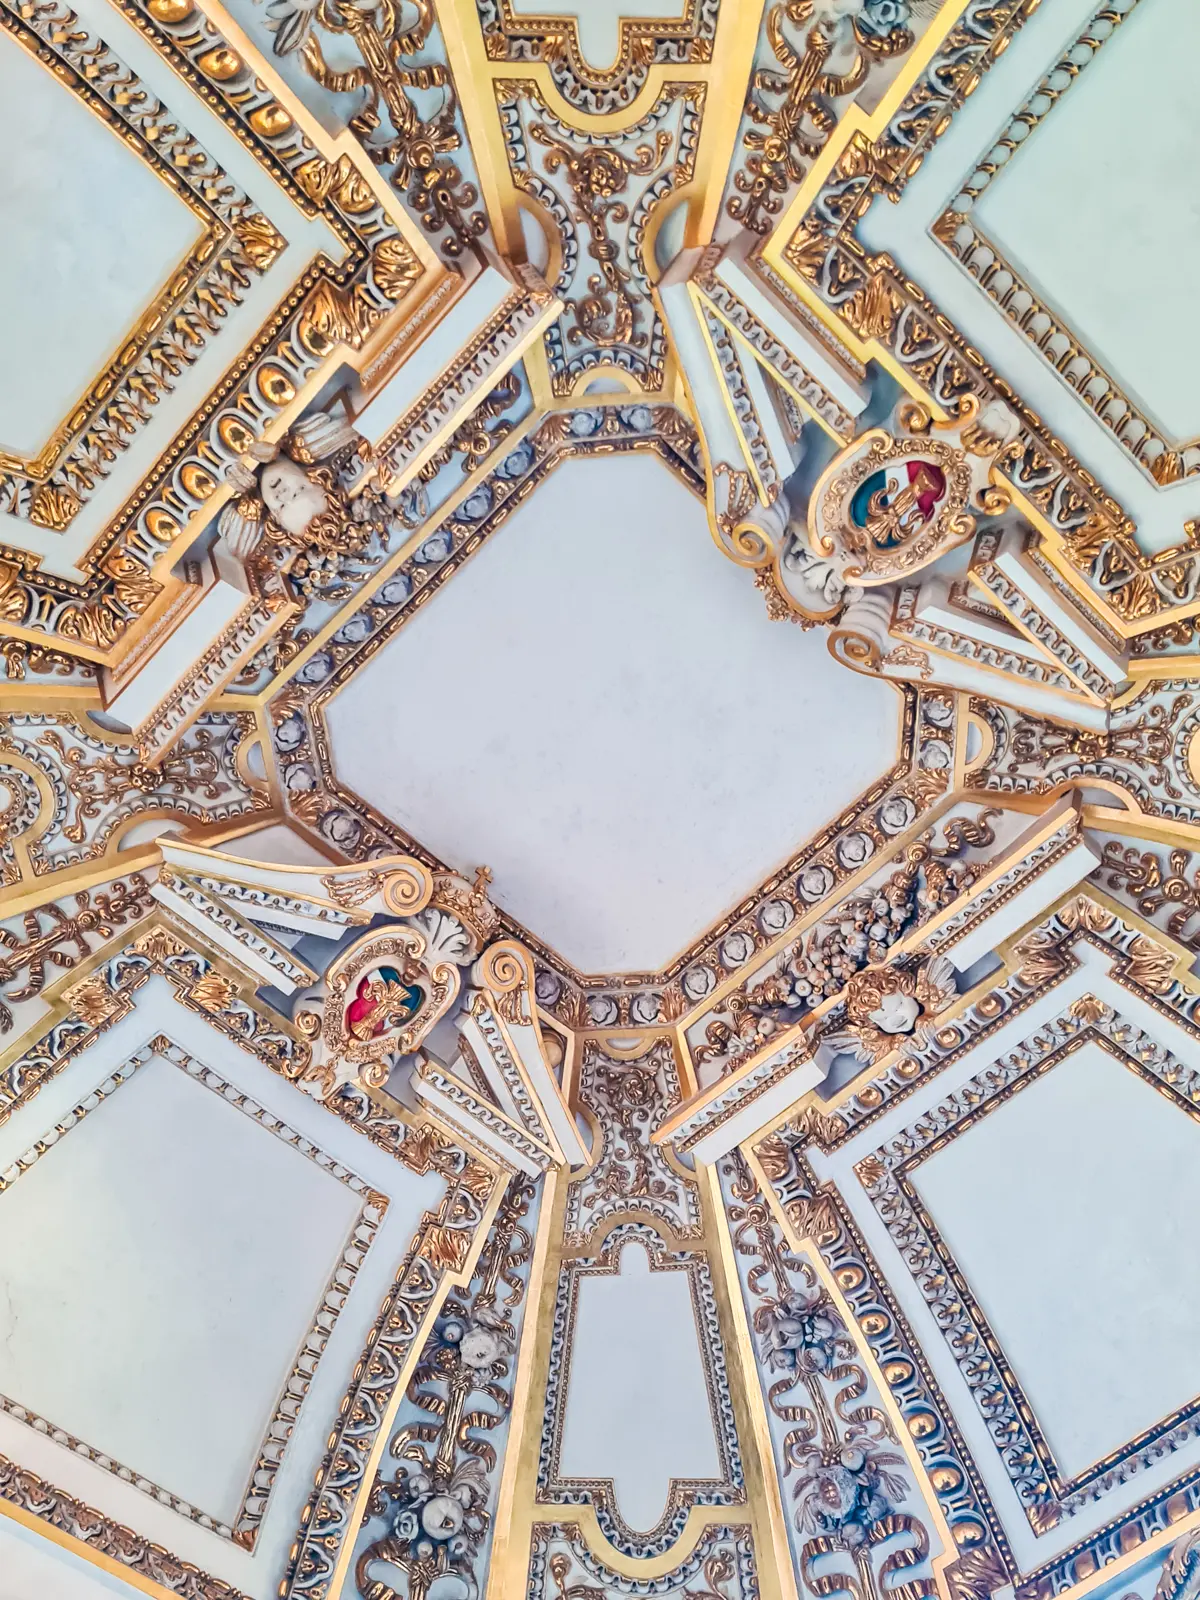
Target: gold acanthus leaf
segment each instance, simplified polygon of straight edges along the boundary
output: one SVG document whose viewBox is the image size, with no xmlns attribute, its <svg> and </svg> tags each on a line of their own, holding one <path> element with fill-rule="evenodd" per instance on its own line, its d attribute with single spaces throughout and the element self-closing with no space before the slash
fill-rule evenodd
<svg viewBox="0 0 1200 1600">
<path fill-rule="evenodd" d="M 239 220 L 235 225 L 235 232 L 246 255 L 258 271 L 265 274 L 286 247 L 287 242 L 266 216 L 259 213 L 250 213 Z"/>
<path fill-rule="evenodd" d="M 133 951 L 155 961 L 161 961 L 185 953 L 186 947 L 182 941 L 164 928 L 156 927 L 149 930 L 134 940 L 131 947 Z"/>
<path fill-rule="evenodd" d="M 838 308 L 842 316 L 863 339 L 890 340 L 902 307 L 900 297 L 893 292 L 881 274 L 876 274 L 845 303 Z"/>
<path fill-rule="evenodd" d="M 1152 994 L 1164 994 L 1173 986 L 1175 959 L 1170 951 L 1146 936 L 1139 935 L 1131 944 L 1126 971 L 1129 978 L 1135 983 Z"/>
<path fill-rule="evenodd" d="M 418 1253 L 437 1267 L 458 1270 L 464 1264 L 469 1248 L 469 1236 L 464 1230 L 451 1228 L 441 1224 L 431 1224 L 425 1231 Z"/>
<path fill-rule="evenodd" d="M 377 286 L 383 294 L 393 301 L 400 301 L 419 280 L 422 274 L 420 263 L 414 253 L 399 235 L 383 239 L 376 247 L 373 256 L 372 275 Z"/>
<path fill-rule="evenodd" d="M 35 491 L 30 501 L 29 518 L 34 524 L 56 531 L 65 531 L 80 508 L 80 498 L 69 489 L 42 483 Z"/>
<path fill-rule="evenodd" d="M 64 999 L 71 1010 L 86 1026 L 93 1027 L 101 1025 L 109 1018 L 117 1005 L 117 998 L 103 973 L 98 973 L 64 991 Z"/>
<path fill-rule="evenodd" d="M 201 1009 L 215 1013 L 227 1010 L 235 992 L 233 983 L 223 975 L 213 971 L 204 975 L 189 990 L 190 997 Z"/>
</svg>

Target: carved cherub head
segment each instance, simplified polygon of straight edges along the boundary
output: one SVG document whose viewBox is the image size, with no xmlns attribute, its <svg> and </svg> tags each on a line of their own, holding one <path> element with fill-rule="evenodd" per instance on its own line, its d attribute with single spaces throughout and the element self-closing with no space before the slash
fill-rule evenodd
<svg viewBox="0 0 1200 1600">
<path fill-rule="evenodd" d="M 233 553 L 246 560 L 264 539 L 271 546 L 314 550 L 324 554 L 344 554 L 358 548 L 371 531 L 353 514 L 346 483 L 360 476 L 370 450 L 344 416 L 316 413 L 297 422 L 281 443 L 254 442 L 225 475 L 240 497 L 222 510 L 218 530 Z"/>
<path fill-rule="evenodd" d="M 259 490 L 266 510 L 284 532 L 297 539 L 302 539 L 315 519 L 329 509 L 329 498 L 324 489 L 297 463 L 283 455 L 263 466 L 259 473 Z"/>
<path fill-rule="evenodd" d="M 953 1000 L 957 992 L 953 966 L 943 957 L 932 957 L 915 969 L 881 965 L 864 968 L 851 978 L 845 990 L 845 1029 L 826 1038 L 832 1048 L 856 1055 L 862 1061 L 874 1064 L 906 1040 L 915 1048 L 922 1047 L 939 1013 Z"/>
</svg>

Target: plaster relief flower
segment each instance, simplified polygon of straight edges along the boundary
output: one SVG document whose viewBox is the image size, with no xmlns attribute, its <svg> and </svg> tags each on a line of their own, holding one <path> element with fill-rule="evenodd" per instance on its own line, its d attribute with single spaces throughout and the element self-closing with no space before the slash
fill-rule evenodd
<svg viewBox="0 0 1200 1600">
<path fill-rule="evenodd" d="M 910 19 L 910 11 L 908 0 L 863 0 L 861 8 L 854 17 L 857 30 L 862 34 L 880 39 L 884 39 L 899 32 L 906 27 Z"/>
</svg>

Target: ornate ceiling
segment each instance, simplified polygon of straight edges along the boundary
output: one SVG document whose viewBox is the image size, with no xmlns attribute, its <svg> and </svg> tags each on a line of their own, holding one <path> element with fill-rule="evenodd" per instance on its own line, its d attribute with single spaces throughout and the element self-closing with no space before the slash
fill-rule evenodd
<svg viewBox="0 0 1200 1600">
<path fill-rule="evenodd" d="M 289 0 L 0 0 L 1 294 L 8 313 L 0 409 L 0 1600 L 619 1600 L 1193 1600 L 1200 1570 L 1200 1299 L 1191 1240 L 1200 1129 L 1200 429 L 1189 268 L 1200 242 L 1191 196 L 1200 12 L 1185 0 L 629 0 Z"/>
</svg>

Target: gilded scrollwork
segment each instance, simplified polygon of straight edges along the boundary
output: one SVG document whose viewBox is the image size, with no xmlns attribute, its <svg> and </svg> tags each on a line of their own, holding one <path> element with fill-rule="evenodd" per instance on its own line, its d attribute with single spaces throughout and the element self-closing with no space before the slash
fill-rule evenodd
<svg viewBox="0 0 1200 1600">
<path fill-rule="evenodd" d="M 266 809 L 265 792 L 248 782 L 238 767 L 239 750 L 256 734 L 252 719 L 238 714 L 210 713 L 198 718 L 160 762 L 145 762 L 137 746 L 102 737 L 77 716 L 14 711 L 0 718 L 0 747 L 35 771 L 48 800 L 35 828 L 24 840 L 36 876 L 52 873 L 102 855 L 114 833 L 142 815 L 174 817 L 199 824 L 223 821 Z"/>
<path fill-rule="evenodd" d="M 667 83 L 646 115 L 618 133 L 579 132 L 555 116 L 533 82 L 503 80 L 496 85 L 501 123 L 514 182 L 551 214 L 562 232 L 561 268 L 553 289 L 567 304 L 567 311 L 548 333 L 546 344 L 555 394 L 570 394 L 579 378 L 598 365 L 617 365 L 649 393 L 660 391 L 665 379 L 666 337 L 650 296 L 650 280 L 641 245 L 654 208 L 690 179 L 695 167 L 697 143 L 706 91 L 704 84 Z"/>
<path fill-rule="evenodd" d="M 73 910 L 53 900 L 24 913 L 15 926 L 0 923 L 0 1033 L 13 1029 L 13 1008 L 39 995 L 55 972 L 72 971 L 119 928 L 139 919 L 152 908 L 151 885 L 143 874 L 134 874 L 96 890 L 81 890 L 73 896 Z"/>
<path fill-rule="evenodd" d="M 615 17 L 616 59 L 599 69 L 581 47 L 587 19 L 492 0 L 439 10 L 427 0 L 266 0 L 283 75 L 267 70 L 249 29 L 235 47 L 191 0 L 111 0 L 252 163 L 337 245 L 303 266 L 69 581 L 8 550 L 0 564 L 0 652 L 11 693 L 0 728 L 0 886 L 31 904 L 37 878 L 70 873 L 58 897 L 0 925 L 0 1031 L 21 1036 L 0 1076 L 0 1123 L 128 1015 L 151 980 L 266 1064 L 414 1173 L 444 1179 L 363 1348 L 282 1580 L 286 1600 L 473 1600 L 502 1586 L 540 1600 L 759 1600 L 789 1557 L 806 1592 L 871 1600 L 1053 1600 L 1200 1507 L 1200 1471 L 1142 1468 L 1192 1439 L 1197 1418 L 1184 1407 L 1095 1470 L 1143 1497 L 1066 1546 L 1093 1483 L 1066 1478 L 999 1355 L 984 1372 L 1019 1461 L 1008 1479 L 1029 1514 L 1014 1540 L 966 1439 L 864 1234 L 914 1250 L 920 1221 L 896 1197 L 910 1151 L 1015 1088 L 1041 1045 L 1104 1040 L 1181 1101 L 1200 1097 L 1184 1058 L 1161 1051 L 1080 968 L 1105 957 L 1112 983 L 1200 1037 L 1184 951 L 1200 947 L 1200 684 L 1131 656 L 1194 656 L 1200 533 L 1159 548 L 889 257 L 865 250 L 855 228 L 879 197 L 897 198 L 941 132 L 1035 7 L 1035 0 L 917 0 L 768 0 L 744 103 L 753 19 L 719 22 L 741 64 L 737 85 L 714 54 L 719 0 L 681 0 L 675 17 Z M 688 413 L 697 374 L 671 346 L 652 289 L 682 249 L 709 263 L 687 285 L 718 305 L 704 326 L 741 448 L 708 473 L 719 532 L 736 551 L 761 500 L 775 506 L 783 533 L 757 577 L 771 615 L 822 628 L 840 664 L 903 674 L 895 764 L 658 972 L 577 973 L 473 883 L 339 783 L 326 715 L 330 698 L 423 610 L 568 455 L 650 450 L 702 495 L 707 463 Z M 559 1472 L 579 1284 L 590 1274 L 619 1274 L 625 1244 L 687 1281 L 721 1471 L 676 1482 L 654 1529 L 626 1525 L 615 1480 Z M 161 760 L 88 722 L 87 712 L 162 614 L 175 541 L 206 555 L 213 535 L 296 609 Z M 318 869 L 328 916 L 293 957 L 297 897 L 246 893 L 195 942 L 167 898 L 216 896 L 217 877 L 154 874 L 89 889 L 127 841 L 151 862 L 155 824 L 177 822 L 218 851 L 283 820 L 349 871 Z M 166 326 L 137 413 L 162 404 L 219 325 L 296 244 L 241 192 L 205 322 Z M 686 1140 L 655 1141 L 748 1083 L 773 1088 L 782 1034 L 818 1085 L 711 1174 Z M 231 1591 L 0 1461 L 4 1496 L 189 1600 Z M 503 1030 L 539 1027 L 581 1145 L 556 1163 Z M 959 940 L 1059 868 L 1071 896 L 996 945 L 1000 966 L 950 966 Z M 44 39 L 69 13 L 52 0 L 16 20 L 103 96 L 129 88 L 83 31 Z M 510 1088 L 537 1178 L 504 1180 L 464 1131 L 501 1127 L 496 1076 Z M 905 1296 L 965 1342 L 979 1309 L 952 1263 Z M 434 1061 L 461 988 L 496 1057 L 492 1079 L 465 1057 Z M 466 311 L 491 223 L 518 261 L 487 261 L 498 303 L 456 350 L 447 332 Z M 453 1110 L 479 1096 L 460 1122 L 417 1121 L 408 1071 L 417 1047 Z M 1080 790 L 1070 838 L 1009 852 L 1046 803 Z M 1011 1027 L 961 1103 L 935 1081 L 963 1050 Z M 27 515 L 47 531 L 68 531 L 80 483 L 32 486 Z M 240 966 L 249 949 L 302 993 L 290 1020 Z M 1196 1551 L 1180 1545 L 1156 1600 L 1190 1600 Z M 395 383 L 396 419 L 366 442 L 353 419 Z M 863 1136 L 853 1205 L 828 1177 L 837 1155 Z M 772 234 L 816 165 L 824 174 L 790 241 Z M 1173 447 L 1148 464 L 1164 488 L 1197 466 Z M 419 295 L 433 257 L 386 184 L 453 265 Z M 420 863 L 390 891 L 378 858 L 400 847 Z M 313 108 L 339 102 L 350 134 L 314 134 Z M 447 381 L 405 393 L 418 346 Z M 744 303 L 713 265 L 736 242 Z M 171 114 L 150 98 L 120 111 L 129 126 Z M 547 331 L 549 295 L 525 250 L 566 307 Z M 504 967 L 513 936 L 535 959 Z M 515 1395 L 534 1397 L 518 1435 Z"/>
<path fill-rule="evenodd" d="M 789 1483 L 787 1513 L 795 1563 L 808 1588 L 820 1595 L 847 1590 L 880 1600 L 887 1595 L 923 1600 L 938 1593 L 929 1559 L 935 1545 L 912 1470 L 866 1370 L 853 1333 L 810 1261 L 788 1247 L 742 1155 L 736 1154 L 721 1164 L 722 1189 L 758 1358 L 781 1485 Z"/>
<path fill-rule="evenodd" d="M 564 1237 L 574 1245 L 601 1237 L 606 1220 L 629 1210 L 664 1219 L 679 1238 L 696 1238 L 701 1232 L 699 1200 L 695 1186 L 673 1168 L 651 1136 L 683 1097 L 678 1065 L 670 1039 L 660 1038 L 631 1060 L 608 1054 L 596 1040 L 586 1042 L 580 1071 L 579 1102 L 600 1131 L 600 1146 L 593 1154 L 593 1165 L 570 1185 L 564 1225 Z"/>
<path fill-rule="evenodd" d="M 454 1290 L 445 1302 L 409 1382 L 388 1448 L 389 1461 L 373 1482 L 367 1515 L 356 1545 L 355 1579 L 363 1600 L 419 1600 L 432 1592 L 469 1595 L 485 1573 L 493 1529 L 496 1486 L 513 1397 L 517 1344 L 521 1334 L 538 1200 L 529 1181 L 512 1179 L 468 1287 Z"/>
<path fill-rule="evenodd" d="M 430 41 L 436 19 L 428 0 L 418 0 L 413 17 L 395 0 L 371 8 L 324 0 L 315 5 L 273 0 L 267 7 L 267 25 L 274 35 L 273 50 L 277 56 L 297 55 L 316 84 L 335 95 L 356 94 L 358 105 L 348 120 L 374 164 L 386 170 L 390 181 L 446 255 L 454 259 L 487 231 L 486 216 L 476 208 L 479 193 L 452 157 L 463 148 L 452 81 L 446 64 L 430 56 Z M 329 40 L 346 40 L 361 62 L 348 68 L 332 65 L 325 51 Z M 440 101 L 428 116 L 418 111 L 418 99 L 435 90 Z"/>
<path fill-rule="evenodd" d="M 601 115 L 623 109 L 636 100 L 654 65 L 682 66 L 711 61 L 719 9 L 718 0 L 687 0 L 680 15 L 655 17 L 621 16 L 616 58 L 609 64 L 596 66 L 581 49 L 579 20 L 563 13 L 535 15 L 513 5 L 511 0 L 479 0 L 478 9 L 488 60 L 510 62 L 545 61 L 555 87 L 572 107 L 589 115 Z"/>
<path fill-rule="evenodd" d="M 335 1096 L 346 1083 L 358 1083 L 370 1089 L 383 1087 L 395 1061 L 412 1053 L 457 997 L 460 981 L 457 965 L 429 951 L 425 936 L 415 927 L 400 925 L 365 934 L 336 956 L 324 976 L 321 1011 L 298 1011 L 296 1023 L 313 1048 L 301 1080 L 326 1099 Z"/>
<path fill-rule="evenodd" d="M 976 533 L 976 514 L 999 515 L 1011 504 L 1011 492 L 993 477 L 997 460 L 1015 437 L 1019 424 L 1009 409 L 995 404 L 982 413 L 975 396 L 964 396 L 953 419 L 934 423 L 925 407 L 906 404 L 899 409 L 893 431 L 874 429 L 862 435 L 836 457 L 814 488 L 807 510 L 811 555 L 832 565 L 842 583 L 871 587 L 910 577 Z"/>
<path fill-rule="evenodd" d="M 1195 679 L 1179 679 L 1148 683 L 1110 714 L 1106 728 L 1097 732 L 1030 715 L 982 698 L 972 699 L 972 708 L 990 730 L 994 743 L 986 761 L 966 776 L 969 786 L 980 792 L 1047 795 L 1074 785 L 1099 782 L 1129 796 L 1143 813 L 1187 823 L 1200 817 L 1200 785 L 1191 768 L 1190 751 L 1200 720 L 1197 697 L 1200 686 Z"/>
<path fill-rule="evenodd" d="M 1110 839 L 1105 842 L 1101 864 L 1094 876 L 1096 883 L 1130 902 L 1140 914 L 1161 923 L 1170 937 L 1191 949 L 1200 949 L 1200 867 L 1194 853 L 1182 848 L 1165 852 L 1134 847 Z"/>
<path fill-rule="evenodd" d="M 769 233 L 789 196 L 832 133 L 848 102 L 866 85 L 872 69 L 910 50 L 914 35 L 908 24 L 912 15 L 926 15 L 928 6 L 920 0 L 845 0 L 785 0 L 768 8 L 764 25 L 765 64 L 754 70 L 745 110 L 743 165 L 735 169 L 726 205 L 729 217 L 756 234 Z"/>
</svg>

